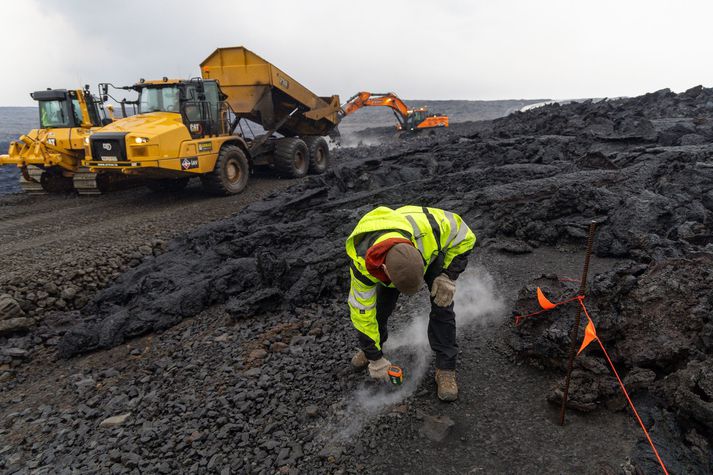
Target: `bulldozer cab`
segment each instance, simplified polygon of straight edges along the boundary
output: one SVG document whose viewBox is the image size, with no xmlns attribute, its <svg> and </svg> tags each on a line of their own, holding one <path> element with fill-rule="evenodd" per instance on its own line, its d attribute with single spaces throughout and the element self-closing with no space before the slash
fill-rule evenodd
<svg viewBox="0 0 713 475">
<path fill-rule="evenodd" d="M 44 129 L 81 127 L 86 128 L 103 126 L 98 105 L 89 91 L 85 90 L 48 89 L 48 90 L 31 93 L 31 97 L 39 103 L 40 128 Z"/>
<path fill-rule="evenodd" d="M 167 80 L 139 83 L 133 87 L 139 91 L 138 108 L 138 113 L 163 112 L 176 113 L 180 114 L 193 139 L 228 134 L 230 130 L 232 111 L 225 101 L 226 97 L 215 80 L 194 79 L 185 81 L 171 81 Z"/>
</svg>

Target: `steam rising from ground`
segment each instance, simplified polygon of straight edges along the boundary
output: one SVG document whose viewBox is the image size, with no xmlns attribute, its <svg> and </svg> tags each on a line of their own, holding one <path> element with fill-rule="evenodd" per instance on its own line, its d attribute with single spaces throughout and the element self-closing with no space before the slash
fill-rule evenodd
<svg viewBox="0 0 713 475">
<path fill-rule="evenodd" d="M 361 430 L 364 424 L 387 408 L 397 404 L 415 393 L 431 365 L 433 357 L 428 341 L 427 330 L 430 305 L 426 297 L 427 295 L 424 291 L 418 304 L 408 303 L 407 308 L 416 307 L 420 308 L 407 325 L 397 330 L 391 323 L 389 341 L 384 346 L 384 353 L 391 362 L 402 367 L 404 371 L 404 384 L 399 386 L 366 382 L 354 392 L 337 412 L 334 419 L 321 434 L 325 441 L 346 441 Z M 505 302 L 496 290 L 495 279 L 482 267 L 471 267 L 458 279 L 455 303 L 457 327 L 458 332 L 469 326 L 486 326 L 500 323 L 506 314 Z M 399 310 L 394 311 L 395 318 Z"/>
<path fill-rule="evenodd" d="M 337 141 L 340 147 L 351 148 L 362 146 L 372 146 L 381 145 L 385 141 L 383 137 L 373 136 L 367 136 L 361 135 L 357 132 L 351 132 L 347 131 L 346 133 L 342 132 L 342 134 Z"/>
</svg>

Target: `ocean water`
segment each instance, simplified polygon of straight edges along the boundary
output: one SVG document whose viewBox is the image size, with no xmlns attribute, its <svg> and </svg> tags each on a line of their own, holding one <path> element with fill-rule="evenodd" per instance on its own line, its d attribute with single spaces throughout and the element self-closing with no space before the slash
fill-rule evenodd
<svg viewBox="0 0 713 475">
<path fill-rule="evenodd" d="M 37 127 L 39 122 L 38 111 L 36 107 L 0 107 L 0 154 L 6 154 L 10 142 L 17 139 L 21 135 Z M 19 169 L 14 166 L 0 166 L 0 195 L 20 192 L 19 183 Z"/>
</svg>

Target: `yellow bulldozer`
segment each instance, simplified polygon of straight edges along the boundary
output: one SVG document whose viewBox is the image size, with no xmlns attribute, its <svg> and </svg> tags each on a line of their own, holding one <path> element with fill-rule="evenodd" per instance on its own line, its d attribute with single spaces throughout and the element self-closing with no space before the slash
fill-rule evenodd
<svg viewBox="0 0 713 475">
<path fill-rule="evenodd" d="M 108 117 L 102 103 L 91 94 L 87 85 L 84 89 L 69 90 L 65 89 L 49 89 L 30 93 L 31 97 L 38 102 L 39 118 L 39 128 L 32 130 L 11 143 L 7 155 L 0 155 L 0 165 L 13 165 L 19 167 L 21 171 L 20 185 L 25 192 L 34 194 L 66 192 L 75 189 L 82 194 L 97 194 L 104 188 L 109 176 L 92 172 L 81 165 L 85 152 L 85 140 L 92 132 L 111 122 L 113 117 Z"/>
<path fill-rule="evenodd" d="M 93 172 L 104 172 L 139 177 L 152 189 L 174 191 L 184 188 L 191 178 L 199 177 L 205 190 L 217 195 L 229 195 L 242 192 L 253 169 L 268 166 L 281 176 L 295 178 L 311 173 L 324 173 L 329 163 L 329 148 L 324 136 L 334 131 L 340 119 L 339 96 L 319 97 L 275 66 L 243 47 L 218 48 L 201 63 L 202 78 L 145 80 L 121 89 L 136 91 L 138 98 L 132 102 L 138 109 L 136 115 L 117 120 L 86 138 L 86 154 L 83 164 Z M 261 132 L 248 137 L 240 124 L 245 121 L 261 126 Z M 101 92 L 105 99 L 110 97 L 108 84 L 103 84 Z"/>
</svg>

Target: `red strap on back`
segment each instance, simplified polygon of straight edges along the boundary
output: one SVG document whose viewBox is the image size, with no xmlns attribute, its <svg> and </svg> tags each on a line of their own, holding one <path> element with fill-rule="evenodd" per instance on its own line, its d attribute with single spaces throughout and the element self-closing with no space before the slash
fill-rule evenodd
<svg viewBox="0 0 713 475">
<path fill-rule="evenodd" d="M 385 284 L 390 284 L 390 280 L 381 266 L 385 263 L 386 256 L 389 250 L 396 244 L 402 243 L 413 244 L 408 239 L 402 238 L 389 238 L 369 248 L 365 256 L 365 262 L 368 272 Z"/>
</svg>

